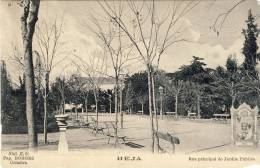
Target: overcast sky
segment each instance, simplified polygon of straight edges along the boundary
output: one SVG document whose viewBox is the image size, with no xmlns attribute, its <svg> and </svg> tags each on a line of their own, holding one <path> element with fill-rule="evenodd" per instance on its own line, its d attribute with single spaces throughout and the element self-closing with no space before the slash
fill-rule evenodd
<svg viewBox="0 0 260 168">
<path fill-rule="evenodd" d="M 229 10 L 239 0 L 220 0 L 214 1 L 208 0 L 204 0 L 186 16 L 182 19 L 186 27 L 185 31 L 193 43 L 179 43 L 169 48 L 163 56 L 161 62 L 161 68 L 169 72 L 176 71 L 182 64 L 188 64 L 191 60 L 193 55 L 201 57 L 205 59 L 205 63 L 207 63 L 208 67 L 214 68 L 219 65 L 224 65 L 227 58 L 230 54 L 235 54 L 240 64 L 243 60 L 243 56 L 241 54 L 241 49 L 243 45 L 243 41 L 242 28 L 245 28 L 245 21 L 247 18 L 248 10 L 252 8 L 252 13 L 257 16 L 257 22 L 260 26 L 260 6 L 257 2 L 257 0 L 248 0 L 241 4 L 230 13 L 225 22 L 220 32 L 219 36 L 210 29 L 218 15 Z M 64 32 L 62 39 L 66 44 L 66 48 L 73 49 L 85 60 L 87 56 L 87 51 L 97 47 L 96 36 L 83 25 L 89 23 L 89 13 L 94 12 L 99 13 L 100 9 L 98 5 L 95 1 L 42 1 L 41 3 L 39 15 L 39 22 L 43 19 L 48 21 L 56 17 L 64 16 Z M 9 7 L 7 2 L 1 2 L 0 10 L 1 30 L 0 39 L 1 59 L 6 60 L 10 72 L 13 77 L 17 77 L 17 67 L 9 60 L 12 53 L 12 45 L 15 45 L 22 50 L 21 43 L 20 20 L 21 10 L 16 3 Z M 70 62 L 71 57 L 58 66 L 51 75 L 52 80 L 57 75 L 67 71 L 69 72 L 74 71 Z M 133 63 L 129 70 L 131 73 L 142 69 L 138 63 Z M 169 2 L 163 0 L 159 9 L 165 10 Z M 260 40 L 258 40 L 258 44 L 260 44 Z"/>
</svg>

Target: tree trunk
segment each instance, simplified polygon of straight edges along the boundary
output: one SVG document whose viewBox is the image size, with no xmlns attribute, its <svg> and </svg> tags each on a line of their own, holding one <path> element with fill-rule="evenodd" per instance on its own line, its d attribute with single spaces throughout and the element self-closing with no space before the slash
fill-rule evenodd
<svg viewBox="0 0 260 168">
<path fill-rule="evenodd" d="M 33 70 L 32 53 L 32 48 L 30 43 L 29 45 L 26 41 L 25 44 L 25 50 L 27 50 L 25 54 L 25 70 L 26 78 L 25 82 L 26 92 L 26 112 L 28 127 L 29 145 L 29 149 L 32 150 L 36 150 L 38 141 L 37 138 L 37 133 L 35 119 L 35 106 L 34 97 L 35 93 L 34 84 L 34 74 Z"/>
<path fill-rule="evenodd" d="M 234 93 L 235 92 L 234 89 L 234 82 L 232 82 L 231 85 L 231 90 L 230 88 L 231 92 L 231 97 L 232 101 L 231 99 L 232 103 L 231 101 L 232 104 L 232 108 L 234 106 L 235 98 L 236 97 Z"/>
<path fill-rule="evenodd" d="M 96 115 L 96 119 L 97 123 L 96 123 L 98 127 L 98 102 L 97 95 L 96 91 L 94 91 L 95 103 L 96 108 L 95 109 Z M 97 131 L 97 130 L 96 129 L 96 131 Z"/>
<path fill-rule="evenodd" d="M 65 114 L 65 101 L 63 97 L 62 106 L 62 113 Z"/>
<path fill-rule="evenodd" d="M 86 116 L 86 122 L 88 122 L 88 110 L 87 106 L 88 100 L 87 101 L 88 97 L 85 98 L 85 102 Z"/>
<path fill-rule="evenodd" d="M 153 71 L 151 76 L 152 82 L 152 93 L 153 99 L 152 97 L 153 101 L 153 105 L 155 116 L 156 131 L 155 136 L 156 152 L 159 153 L 160 146 L 159 143 L 159 139 L 157 134 L 159 125 L 158 124 L 158 118 L 156 106 L 155 91 L 154 80 L 154 76 Z M 162 112 L 162 102 L 161 104 L 161 114 Z M 160 96 L 161 98 L 161 103 L 162 101 L 162 96 Z"/>
<path fill-rule="evenodd" d="M 162 98 L 163 100 L 161 93 L 160 96 L 160 116 L 162 120 L 163 114 L 163 102 Z"/>
<path fill-rule="evenodd" d="M 154 129 L 153 118 L 152 103 L 151 82 L 151 73 L 150 66 L 148 63 L 147 67 L 148 79 L 148 88 L 149 104 L 149 110 L 150 120 L 151 128 L 150 126 L 151 133 L 151 137 L 152 141 L 151 146 L 152 153 L 154 153 Z"/>
<path fill-rule="evenodd" d="M 142 108 L 141 106 L 142 110 L 142 115 L 144 115 L 144 102 L 142 102 L 141 104 Z"/>
<path fill-rule="evenodd" d="M 60 107 L 60 114 L 63 114 L 63 108 L 62 104 L 58 107 Z"/>
<path fill-rule="evenodd" d="M 75 105 L 75 109 L 74 110 L 76 114 L 76 118 L 78 118 L 78 114 L 77 105 Z"/>
<path fill-rule="evenodd" d="M 200 96 L 198 94 L 197 101 L 197 106 L 198 118 L 201 118 L 200 109 Z"/>
<path fill-rule="evenodd" d="M 231 96 L 232 100 L 232 105 L 231 103 L 232 106 L 230 107 L 234 107 L 235 97 L 236 96 Z"/>
<path fill-rule="evenodd" d="M 47 98 L 45 93 L 44 100 L 44 143 L 47 144 Z"/>
<path fill-rule="evenodd" d="M 36 151 L 37 149 L 38 142 L 37 137 L 37 130 L 35 120 L 35 104 L 34 99 L 35 93 L 34 72 L 33 62 L 32 47 L 33 36 L 35 28 L 35 25 L 38 19 L 38 13 L 40 2 L 39 0 L 30 1 L 28 0 L 24 0 L 23 3 L 24 7 L 23 8 L 23 13 L 21 17 L 21 26 L 23 43 L 24 51 L 24 58 L 25 78 L 26 100 L 26 113 L 28 128 L 28 138 L 29 150 Z"/>
<path fill-rule="evenodd" d="M 122 130 L 123 128 L 123 117 L 122 104 L 122 88 L 120 88 L 120 102 L 119 106 L 120 114 L 120 124 Z"/>
<path fill-rule="evenodd" d="M 117 147 L 118 145 L 118 77 L 116 74 L 116 79 L 115 94 L 115 142 L 114 146 Z"/>
<path fill-rule="evenodd" d="M 62 107 L 61 103 L 58 107 L 59 113 L 60 114 L 62 114 Z"/>
<path fill-rule="evenodd" d="M 112 111 L 112 96 L 110 96 L 109 98 L 110 104 L 110 106 L 109 111 L 111 117 Z"/>
<path fill-rule="evenodd" d="M 45 88 L 44 103 L 44 143 L 47 144 L 47 132 L 48 118 L 47 120 L 48 112 L 48 102 L 49 86 L 49 72 L 47 71 L 45 75 L 45 86 L 44 90 Z"/>
<path fill-rule="evenodd" d="M 178 115 L 178 94 L 176 94 L 175 99 L 175 106 L 176 118 Z"/>
<path fill-rule="evenodd" d="M 42 96 L 41 87 L 41 63 L 38 57 L 37 59 L 37 64 L 38 64 L 37 66 L 39 67 L 38 74 L 37 79 L 38 77 L 37 81 L 38 79 L 37 89 L 38 93 L 37 91 L 37 104 L 36 102 L 37 106 L 36 111 L 37 118 L 40 118 L 41 114 L 40 109 L 41 111 L 41 100 Z"/>
</svg>

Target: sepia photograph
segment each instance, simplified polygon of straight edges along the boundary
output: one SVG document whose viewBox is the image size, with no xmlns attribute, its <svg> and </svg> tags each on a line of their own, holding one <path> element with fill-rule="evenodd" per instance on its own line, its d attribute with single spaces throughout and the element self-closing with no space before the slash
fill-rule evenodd
<svg viewBox="0 0 260 168">
<path fill-rule="evenodd" d="M 0 6 L 1 114 L 1 157 L 0 168 L 107 168 L 111 167 L 138 168 L 166 168 L 170 167 L 183 168 L 260 168 L 260 0 L 1 0 Z"/>
</svg>

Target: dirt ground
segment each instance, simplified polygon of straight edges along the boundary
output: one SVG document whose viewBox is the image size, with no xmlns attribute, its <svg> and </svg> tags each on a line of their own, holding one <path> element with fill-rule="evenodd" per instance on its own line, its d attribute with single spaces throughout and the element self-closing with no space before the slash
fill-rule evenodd
<svg viewBox="0 0 260 168">
<path fill-rule="evenodd" d="M 230 145 L 231 139 L 231 126 L 229 120 L 225 122 L 221 121 L 215 121 L 207 119 L 189 119 L 181 118 L 177 120 L 165 116 L 163 119 L 159 119 L 159 132 L 169 133 L 176 136 L 180 139 L 180 145 L 176 145 L 176 153 L 185 154 L 212 152 L 248 152 L 253 153 L 255 152 L 260 153 L 260 144 L 257 148 L 253 147 L 239 147 Z M 150 124 L 149 116 L 133 115 L 124 115 L 124 128 L 119 130 L 119 135 L 126 135 L 126 144 L 120 144 L 119 148 L 123 150 L 137 151 L 142 152 L 147 152 L 151 151 Z M 100 134 L 96 135 L 88 128 L 67 129 L 67 138 L 69 147 L 69 151 L 78 151 L 93 150 L 114 149 L 113 140 L 111 140 L 110 144 L 107 143 L 108 139 L 107 136 Z M 1 147 L 3 151 L 8 150 L 22 150 L 27 149 L 27 134 L 10 134 L 8 135 L 2 135 L 1 138 L 2 143 Z M 39 150 L 46 151 L 56 151 L 58 147 L 59 133 L 48 133 L 48 143 L 46 146 L 43 142 L 43 134 L 38 134 L 39 144 Z M 114 121 L 115 117 L 114 115 L 100 114 L 99 119 L 101 127 L 104 121 Z M 166 151 L 171 151 L 171 145 L 163 140 L 159 142 Z M 260 133 L 260 127 L 258 123 L 258 137 Z"/>
</svg>

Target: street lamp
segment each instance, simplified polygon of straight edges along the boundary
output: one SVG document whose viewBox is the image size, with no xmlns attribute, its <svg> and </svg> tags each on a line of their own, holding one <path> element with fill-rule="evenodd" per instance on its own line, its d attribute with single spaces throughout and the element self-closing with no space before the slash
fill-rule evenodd
<svg viewBox="0 0 260 168">
<path fill-rule="evenodd" d="M 162 98 L 163 94 L 164 90 L 165 89 L 161 86 L 159 86 L 160 102 L 160 115 L 161 119 L 163 116 L 162 112 L 163 114 L 163 108 L 162 105 L 163 107 Z"/>
</svg>

